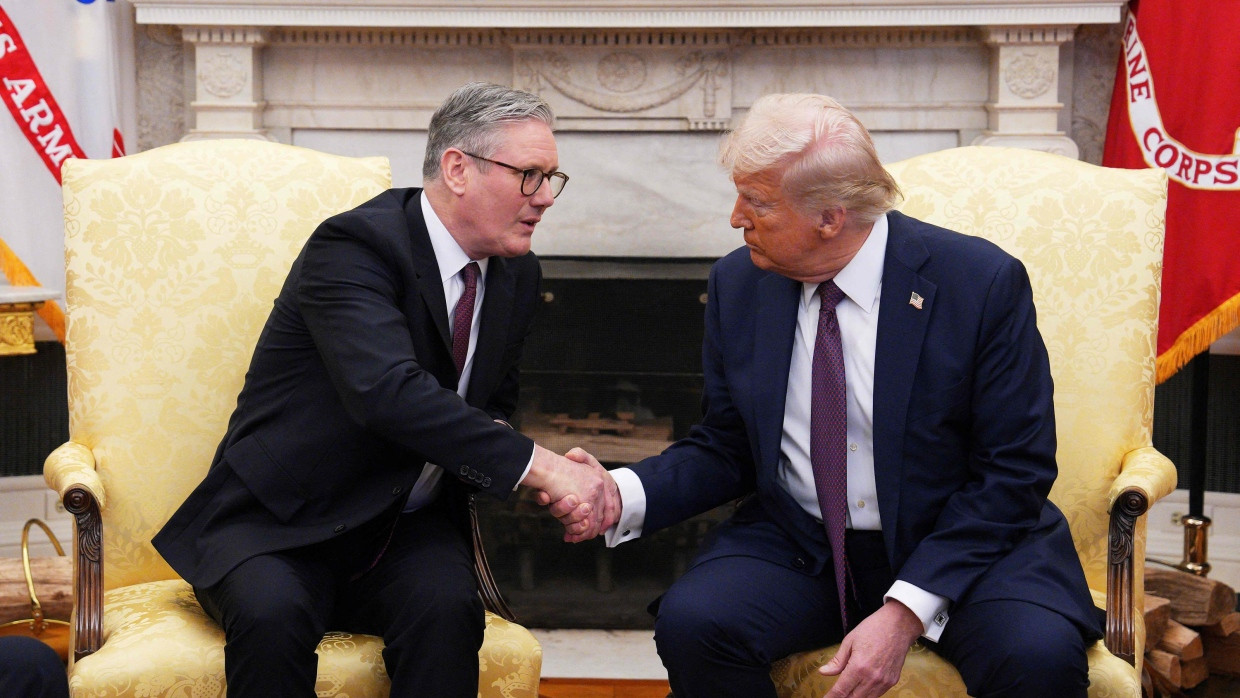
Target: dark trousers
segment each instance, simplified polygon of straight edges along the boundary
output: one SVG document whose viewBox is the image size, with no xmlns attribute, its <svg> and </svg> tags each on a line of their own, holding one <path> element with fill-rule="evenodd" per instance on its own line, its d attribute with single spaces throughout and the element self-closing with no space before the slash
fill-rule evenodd
<svg viewBox="0 0 1240 698">
<path fill-rule="evenodd" d="M 788 566 L 758 558 L 735 555 L 698 562 L 670 587 L 657 606 L 655 641 L 676 698 L 775 698 L 776 692 L 768 674 L 772 663 L 790 654 L 833 644 L 843 639 L 834 574 L 829 563 L 822 574 L 810 575 Z M 959 669 L 971 696 L 1038 697 L 1085 696 L 1088 683 L 1084 641 L 1075 625 L 1057 613 L 1031 603 L 1004 600 L 952 608 L 951 617 L 935 649 Z M 849 618 L 862 618 L 876 611 L 893 580 L 880 533 L 849 531 L 847 544 L 857 592 L 849 601 Z M 734 526 L 723 535 L 745 535 L 745 526 Z"/>
<path fill-rule="evenodd" d="M 322 544 L 251 558 L 227 574 L 215 587 L 195 590 L 205 610 L 225 629 L 227 692 L 230 698 L 314 697 L 317 672 L 316 647 L 327 630 L 375 634 L 384 640 L 383 660 L 391 680 L 391 698 L 432 695 L 456 698 L 475 698 L 478 690 L 478 652 L 483 641 L 484 617 L 473 574 L 471 546 L 440 503 L 416 512 L 400 515 L 394 525 L 389 517 Z"/>
<path fill-rule="evenodd" d="M 47 645 L 33 638 L 18 636 L 0 637 L 0 696 L 18 698 L 69 698 L 66 668 L 58 654 Z"/>
</svg>

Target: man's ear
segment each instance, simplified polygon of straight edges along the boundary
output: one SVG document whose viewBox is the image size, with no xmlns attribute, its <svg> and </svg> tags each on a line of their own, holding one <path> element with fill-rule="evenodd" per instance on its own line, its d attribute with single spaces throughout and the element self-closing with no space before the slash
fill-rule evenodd
<svg viewBox="0 0 1240 698">
<path fill-rule="evenodd" d="M 847 218 L 847 212 L 844 208 L 837 206 L 822 209 L 817 227 L 819 235 L 824 239 L 829 239 L 835 237 L 844 229 Z"/>
<path fill-rule="evenodd" d="M 467 156 L 460 150 L 453 148 L 447 148 L 441 156 L 440 167 L 441 172 L 440 176 L 446 187 L 455 194 L 459 196 L 464 194 L 468 176 L 465 160 Z"/>
</svg>

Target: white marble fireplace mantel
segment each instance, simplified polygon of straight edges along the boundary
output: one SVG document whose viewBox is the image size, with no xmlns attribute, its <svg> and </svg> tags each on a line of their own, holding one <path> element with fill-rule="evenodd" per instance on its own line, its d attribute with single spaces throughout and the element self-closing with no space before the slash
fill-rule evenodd
<svg viewBox="0 0 1240 698">
<path fill-rule="evenodd" d="M 536 91 L 557 111 L 562 168 L 574 179 L 540 229 L 535 248 L 540 254 L 711 258 L 740 243 L 726 226 L 733 193 L 713 163 L 718 137 L 759 95 L 777 90 L 828 93 L 852 109 L 872 131 L 885 160 L 971 143 L 1026 147 L 1078 157 L 1078 146 L 1066 132 L 1065 101 L 1071 99 L 1072 52 L 1060 51 L 1081 24 L 1118 24 L 1125 0 L 869 0 L 715 0 L 454 0 L 132 0 L 138 23 L 179 26 L 193 64 L 186 96 L 192 126 L 185 139 L 227 137 L 269 138 L 347 154 L 388 154 L 397 185 L 416 185 L 426 126 L 434 107 L 460 83 L 481 79 Z"/>
<path fill-rule="evenodd" d="M 225 0 L 133 0 L 140 23 L 195 25 L 386 27 L 553 28 L 881 27 L 896 26 L 1070 25 L 1116 23 L 1125 0 L 992 0 L 985 2 L 959 0 L 820 0 L 813 2 L 778 0 L 627 0 L 564 0 L 548 2 L 536 0 L 479 0 L 452 2 L 421 0 Z"/>
</svg>

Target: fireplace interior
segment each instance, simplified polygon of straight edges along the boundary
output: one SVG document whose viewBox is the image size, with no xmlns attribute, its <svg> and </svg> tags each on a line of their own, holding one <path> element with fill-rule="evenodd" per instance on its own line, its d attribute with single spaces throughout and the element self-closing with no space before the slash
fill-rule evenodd
<svg viewBox="0 0 1240 698">
<path fill-rule="evenodd" d="M 699 420 L 702 383 L 701 346 L 709 260 L 679 261 L 544 259 L 543 304 L 535 329 L 527 341 L 522 364 L 520 405 L 514 426 L 559 454 L 580 445 L 611 470 L 660 452 Z M 497 582 L 521 623 L 531 627 L 639 629 L 654 627 L 646 607 L 684 570 L 703 534 L 726 514 L 727 505 L 671 528 L 608 550 L 601 538 L 576 545 L 562 543 L 562 527 L 522 489 L 505 503 L 486 497 L 478 498 L 479 518 L 488 554 Z"/>
</svg>

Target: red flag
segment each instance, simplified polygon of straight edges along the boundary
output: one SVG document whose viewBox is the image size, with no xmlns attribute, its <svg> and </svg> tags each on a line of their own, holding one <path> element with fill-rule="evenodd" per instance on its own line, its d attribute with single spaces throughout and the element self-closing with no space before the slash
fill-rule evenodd
<svg viewBox="0 0 1240 698">
<path fill-rule="evenodd" d="M 1240 3 L 1169 0 L 1133 0 L 1127 18 L 1109 118 L 1103 164 L 1111 167 L 1166 169 L 1169 179 L 1163 276 L 1157 347 L 1157 379 L 1160 383 L 1220 337 L 1240 325 L 1240 154 L 1237 141 L 1240 124 L 1240 63 Z"/>
</svg>

